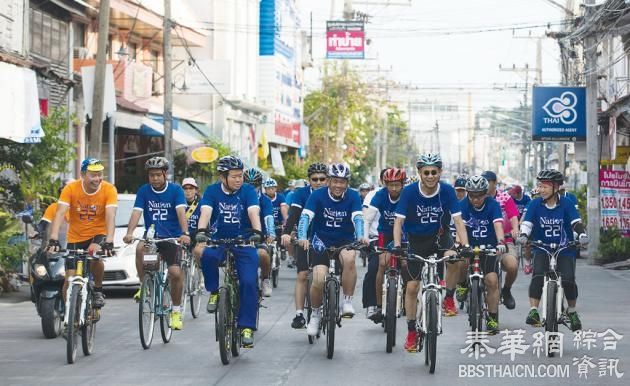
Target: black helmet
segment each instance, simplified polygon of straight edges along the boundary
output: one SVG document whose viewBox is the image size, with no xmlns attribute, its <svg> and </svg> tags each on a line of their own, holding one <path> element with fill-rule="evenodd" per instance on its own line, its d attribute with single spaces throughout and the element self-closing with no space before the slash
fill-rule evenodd
<svg viewBox="0 0 630 386">
<path fill-rule="evenodd" d="M 258 186 L 262 184 L 263 176 L 261 172 L 261 171 L 256 168 L 249 168 L 244 171 L 243 177 L 244 175 L 244 180 L 245 182 L 253 185 Z"/>
<path fill-rule="evenodd" d="M 220 158 L 217 164 L 217 171 L 222 172 L 227 172 L 230 170 L 240 170 L 244 169 L 243 162 L 237 157 L 231 155 Z"/>
<path fill-rule="evenodd" d="M 327 174 L 327 166 L 323 163 L 321 163 L 317 162 L 319 163 L 314 163 L 309 165 L 307 172 L 307 176 L 311 177 L 310 176 L 317 173 Z"/>
<path fill-rule="evenodd" d="M 164 157 L 157 156 L 151 158 L 145 162 L 145 170 L 158 169 L 160 169 L 166 171 L 169 169 L 169 161 Z"/>
<path fill-rule="evenodd" d="M 564 179 L 563 174 L 557 170 L 553 169 L 542 169 L 538 174 L 536 178 L 537 180 L 542 181 L 550 181 L 559 185 L 563 185 Z"/>
</svg>

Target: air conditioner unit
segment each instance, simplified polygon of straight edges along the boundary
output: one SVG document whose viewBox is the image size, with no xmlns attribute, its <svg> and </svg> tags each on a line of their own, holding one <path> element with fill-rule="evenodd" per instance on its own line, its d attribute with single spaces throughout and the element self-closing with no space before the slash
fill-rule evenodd
<svg viewBox="0 0 630 386">
<path fill-rule="evenodd" d="M 88 49 L 85 47 L 74 47 L 73 52 L 73 58 L 76 59 L 89 59 L 90 55 Z"/>
</svg>

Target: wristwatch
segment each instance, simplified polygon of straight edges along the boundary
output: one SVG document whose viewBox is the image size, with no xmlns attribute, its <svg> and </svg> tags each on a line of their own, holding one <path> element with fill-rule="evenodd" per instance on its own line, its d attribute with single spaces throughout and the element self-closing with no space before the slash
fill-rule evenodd
<svg viewBox="0 0 630 386">
<path fill-rule="evenodd" d="M 182 233 L 184 234 L 182 235 L 190 236 L 190 232 L 186 231 Z"/>
</svg>

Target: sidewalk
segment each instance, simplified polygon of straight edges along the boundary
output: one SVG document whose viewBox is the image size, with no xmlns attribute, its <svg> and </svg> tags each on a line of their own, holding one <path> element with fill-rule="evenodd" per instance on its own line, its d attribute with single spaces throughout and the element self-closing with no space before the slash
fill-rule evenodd
<svg viewBox="0 0 630 386">
<path fill-rule="evenodd" d="M 3 292 L 0 296 L 0 304 L 12 304 L 29 301 L 30 303 L 30 287 L 27 282 L 23 282 L 18 291 L 12 292 Z"/>
</svg>

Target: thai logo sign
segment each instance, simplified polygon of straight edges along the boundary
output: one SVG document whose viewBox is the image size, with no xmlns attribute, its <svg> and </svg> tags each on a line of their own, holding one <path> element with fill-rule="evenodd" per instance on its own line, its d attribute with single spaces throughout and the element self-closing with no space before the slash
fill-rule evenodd
<svg viewBox="0 0 630 386">
<path fill-rule="evenodd" d="M 365 45 L 365 39 L 364 22 L 360 21 L 327 21 L 327 28 L 326 39 L 327 53 L 326 57 L 329 59 L 364 59 Z"/>
<path fill-rule="evenodd" d="M 585 141 L 586 137 L 586 89 L 583 87 L 536 87 L 533 89 L 532 124 L 532 134 L 533 140 L 540 141 Z"/>
</svg>

